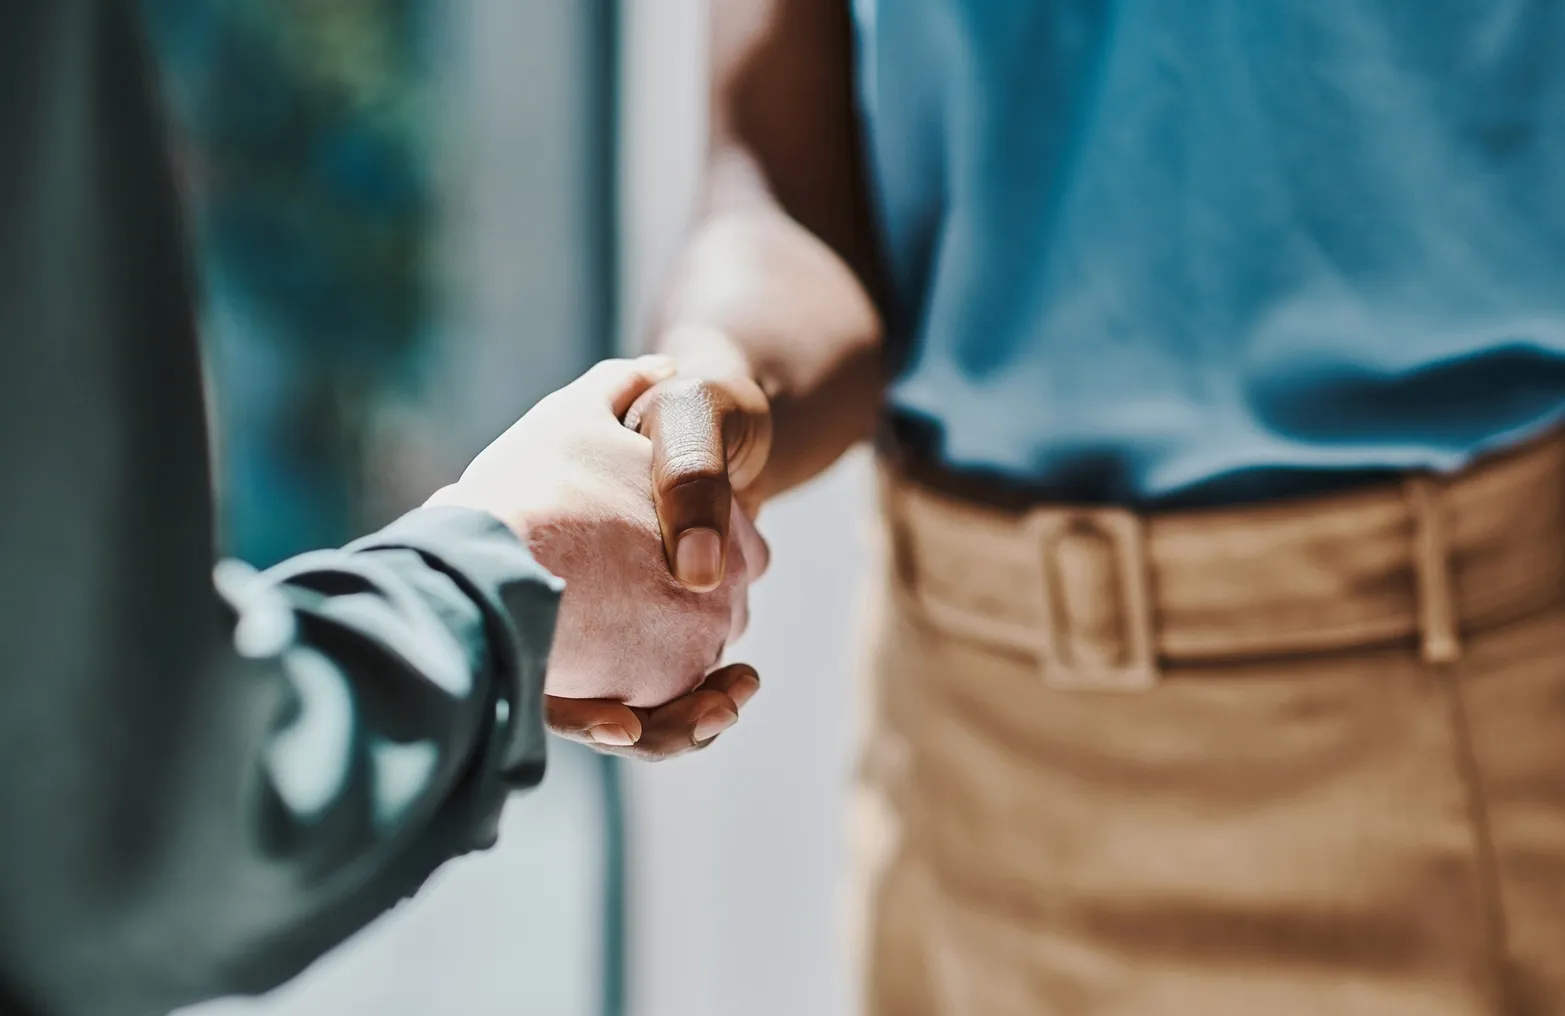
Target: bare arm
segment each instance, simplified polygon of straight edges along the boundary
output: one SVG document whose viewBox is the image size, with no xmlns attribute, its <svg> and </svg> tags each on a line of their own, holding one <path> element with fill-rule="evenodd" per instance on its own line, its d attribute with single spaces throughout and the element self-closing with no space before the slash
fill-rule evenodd
<svg viewBox="0 0 1565 1016">
<path fill-rule="evenodd" d="M 680 359 L 683 377 L 660 389 L 639 423 L 661 446 L 656 489 L 672 562 L 682 533 L 708 527 L 726 534 L 729 483 L 751 509 L 763 500 L 814 476 L 872 430 L 884 382 L 875 247 L 863 182 L 855 107 L 851 25 L 846 0 L 715 0 L 712 17 L 711 137 L 702 210 L 656 321 L 655 345 Z"/>
</svg>

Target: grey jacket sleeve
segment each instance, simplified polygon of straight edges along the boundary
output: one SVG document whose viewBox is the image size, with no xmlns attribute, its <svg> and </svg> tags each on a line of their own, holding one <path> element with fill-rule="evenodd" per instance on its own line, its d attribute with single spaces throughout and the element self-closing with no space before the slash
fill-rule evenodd
<svg viewBox="0 0 1565 1016">
<path fill-rule="evenodd" d="M 231 562 L 213 569 L 207 433 L 179 216 L 130 0 L 0 0 L 0 585 L 0 1012 L 79 1016 L 155 1013 L 220 994 L 259 992 L 280 983 L 413 891 L 445 860 L 491 843 L 505 794 L 537 783 L 543 770 L 542 680 L 560 587 L 496 519 L 455 508 L 423 509 L 347 549 L 305 556 L 259 576 Z"/>
</svg>

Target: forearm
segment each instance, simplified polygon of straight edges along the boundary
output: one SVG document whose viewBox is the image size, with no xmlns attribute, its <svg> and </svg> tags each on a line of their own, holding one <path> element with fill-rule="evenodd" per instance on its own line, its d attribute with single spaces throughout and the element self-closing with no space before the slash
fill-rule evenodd
<svg viewBox="0 0 1565 1016">
<path fill-rule="evenodd" d="M 872 431 L 884 382 L 877 257 L 863 182 L 853 91 L 852 49 L 846 2 L 834 0 L 721 0 L 713 5 L 712 132 L 701 213 L 673 277 L 653 333 L 655 346 L 680 357 L 684 371 L 752 376 L 770 399 L 774 430 L 768 465 L 751 491 L 769 496 L 812 477 Z"/>
<path fill-rule="evenodd" d="M 687 249 L 656 332 L 657 347 L 679 358 L 683 372 L 719 377 L 741 375 L 754 378 L 769 399 L 773 422 L 772 448 L 766 466 L 749 493 L 764 499 L 805 481 L 826 468 L 850 446 L 871 435 L 884 381 L 881 320 L 864 286 L 837 254 L 769 201 L 715 209 L 697 228 Z"/>
<path fill-rule="evenodd" d="M 149 1013 L 224 995 L 269 991 L 415 891 L 443 861 L 491 844 L 507 792 L 537 783 L 543 769 L 542 679 L 558 587 L 497 520 L 455 509 L 428 509 L 345 551 L 308 554 L 260 576 L 228 564 L 218 579 L 233 626 L 232 642 L 197 623 L 213 611 L 195 590 L 179 601 L 164 595 L 134 619 L 149 628 L 161 623 L 167 659 L 109 652 L 118 665 L 78 681 L 89 694 L 71 694 L 70 675 L 40 656 L 32 687 L 0 686 L 0 711 L 31 715 L 64 735 L 26 751 L 26 768 L 10 765 L 0 775 L 0 797 L 14 822 L 1 852 L 0 962 L 10 987 L 44 1011 Z"/>
</svg>

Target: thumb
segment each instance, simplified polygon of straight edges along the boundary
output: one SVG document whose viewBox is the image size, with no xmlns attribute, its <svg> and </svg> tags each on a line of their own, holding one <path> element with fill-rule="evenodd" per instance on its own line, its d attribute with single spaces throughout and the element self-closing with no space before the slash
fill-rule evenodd
<svg viewBox="0 0 1565 1016">
<path fill-rule="evenodd" d="M 653 445 L 653 494 L 671 570 L 677 580 L 692 591 L 705 592 L 720 587 L 725 575 L 732 498 L 724 425 L 732 407 L 711 384 L 696 379 L 679 378 L 661 385 L 644 406 L 638 427 Z"/>
<path fill-rule="evenodd" d="M 615 418 L 622 420 L 636 401 L 656 384 L 672 376 L 677 371 L 674 362 L 666 356 L 649 355 L 633 359 L 612 359 L 601 361 L 590 368 L 568 387 L 574 392 L 600 400 L 612 411 Z"/>
</svg>

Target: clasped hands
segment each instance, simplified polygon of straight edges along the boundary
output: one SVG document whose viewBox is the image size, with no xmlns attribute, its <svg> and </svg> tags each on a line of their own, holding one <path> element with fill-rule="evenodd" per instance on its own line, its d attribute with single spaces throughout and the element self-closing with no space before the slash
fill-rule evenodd
<svg viewBox="0 0 1565 1016">
<path fill-rule="evenodd" d="M 723 651 L 747 624 L 747 588 L 767 569 L 768 549 L 751 522 L 755 504 L 746 502 L 746 487 L 760 472 L 770 448 L 770 418 L 765 397 L 747 376 L 709 377 L 681 369 L 668 357 L 604 361 L 544 399 L 476 458 L 456 483 L 439 491 L 430 501 L 485 510 L 503 521 L 525 541 L 538 561 L 566 581 L 546 681 L 549 726 L 559 735 L 626 757 L 657 761 L 704 747 L 732 724 L 759 686 L 758 674 L 746 664 L 720 666 Z"/>
</svg>

